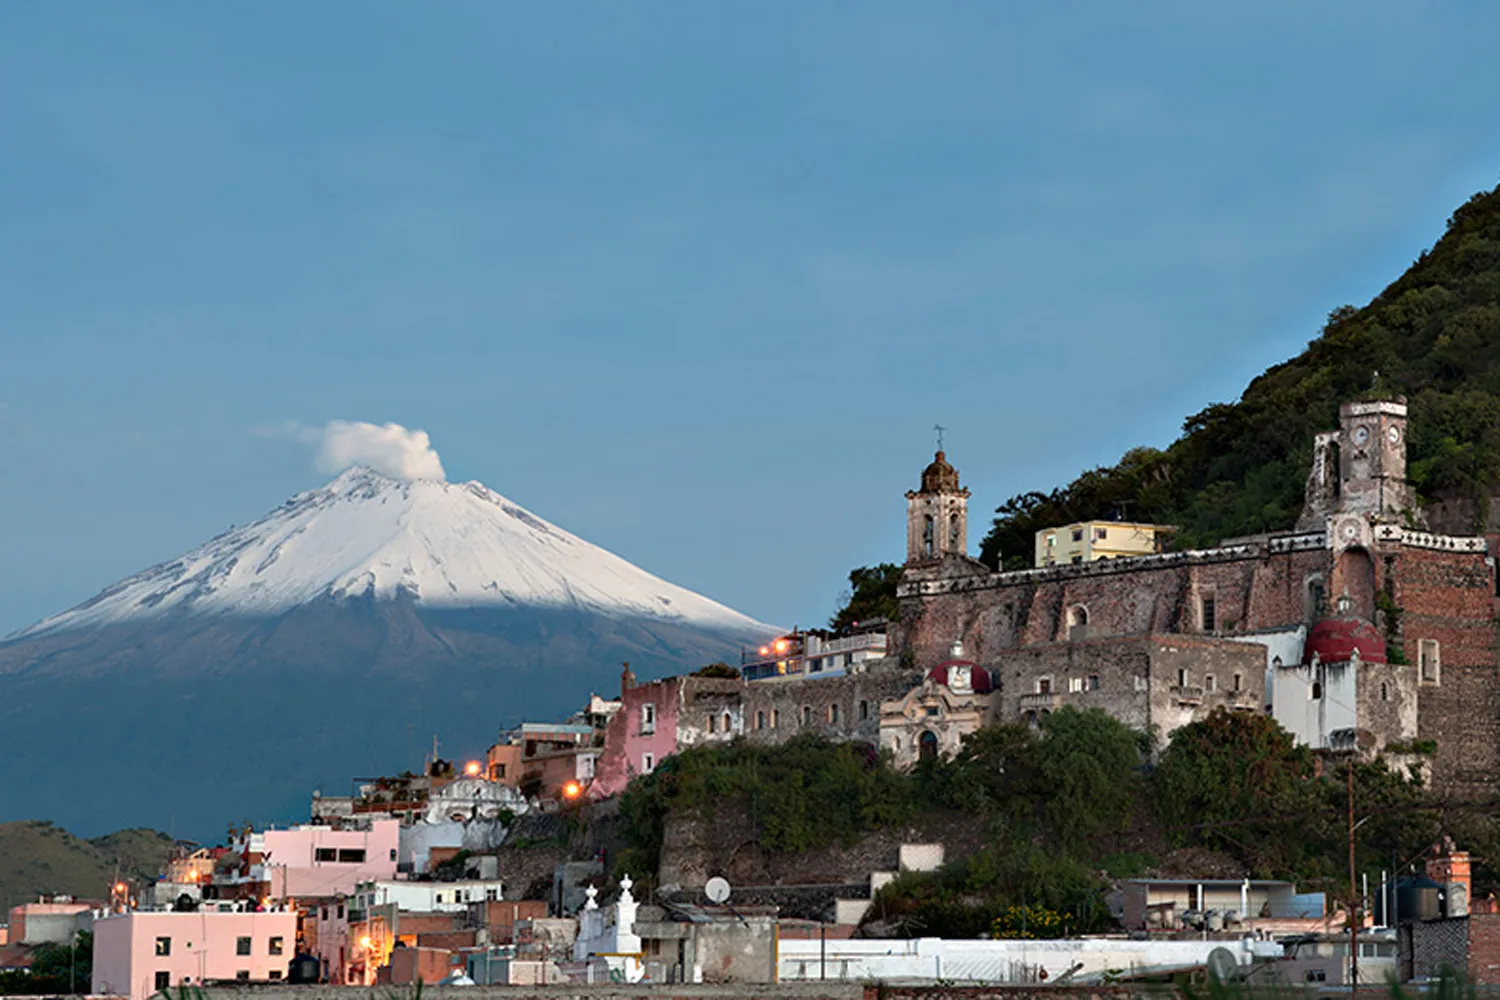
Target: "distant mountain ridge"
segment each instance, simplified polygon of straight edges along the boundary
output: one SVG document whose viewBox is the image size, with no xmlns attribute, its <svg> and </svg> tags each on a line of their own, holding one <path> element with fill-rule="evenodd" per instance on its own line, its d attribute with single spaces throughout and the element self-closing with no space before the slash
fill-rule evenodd
<svg viewBox="0 0 1500 1000">
<path fill-rule="evenodd" d="M 110 885 L 119 877 L 129 880 L 154 880 L 170 858 L 175 842 L 165 834 L 145 829 L 123 830 L 87 841 L 49 823 L 36 821 L 0 823 L 0 912 L 42 894 L 65 894 L 87 900 L 107 900 Z"/>
<path fill-rule="evenodd" d="M 213 837 L 228 819 L 299 819 L 314 788 L 338 791 L 357 775 L 416 767 L 435 734 L 457 753 L 480 754 L 501 728 L 526 719 L 557 719 L 577 709 L 590 693 L 616 692 L 623 660 L 644 678 L 730 659 L 778 630 L 666 581 L 547 522 L 478 483 L 394 480 L 361 467 L 291 499 L 263 517 L 107 588 L 93 599 L 0 641 L 0 730 L 13 737 L 12 774 L 36 776 L 0 784 L 0 819 L 44 816 L 84 832 L 176 819 L 189 836 Z"/>
</svg>

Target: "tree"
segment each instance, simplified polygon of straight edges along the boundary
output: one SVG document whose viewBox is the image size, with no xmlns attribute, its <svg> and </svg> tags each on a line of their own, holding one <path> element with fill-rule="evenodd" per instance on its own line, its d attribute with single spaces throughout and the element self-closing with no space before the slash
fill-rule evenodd
<svg viewBox="0 0 1500 1000">
<path fill-rule="evenodd" d="M 1175 843 L 1230 851 L 1263 875 L 1285 875 L 1297 867 L 1306 845 L 1306 824 L 1322 807 L 1312 754 L 1268 716 L 1257 713 L 1232 712 L 1220 706 L 1206 718 L 1176 730 L 1154 773 L 1155 807 Z"/>
<path fill-rule="evenodd" d="M 872 567 L 858 567 L 849 573 L 850 590 L 844 605 L 830 620 L 829 627 L 835 630 L 842 630 L 864 621 L 881 618 L 894 622 L 899 619 L 899 607 L 895 590 L 902 579 L 903 567 L 893 563 L 882 563 Z"/>
</svg>

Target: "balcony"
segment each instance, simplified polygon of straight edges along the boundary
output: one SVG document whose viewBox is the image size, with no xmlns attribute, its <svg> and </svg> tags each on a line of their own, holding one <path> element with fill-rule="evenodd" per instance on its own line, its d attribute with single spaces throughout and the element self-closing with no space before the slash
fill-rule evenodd
<svg viewBox="0 0 1500 1000">
<path fill-rule="evenodd" d="M 1062 694 L 1054 692 L 1022 694 L 1019 699 L 1019 707 L 1022 712 L 1043 710 L 1052 711 L 1062 706 Z"/>
<path fill-rule="evenodd" d="M 1195 685 L 1176 685 L 1171 688 L 1171 697 L 1180 704 L 1191 705 L 1201 705 L 1204 699 L 1204 687 Z"/>
</svg>

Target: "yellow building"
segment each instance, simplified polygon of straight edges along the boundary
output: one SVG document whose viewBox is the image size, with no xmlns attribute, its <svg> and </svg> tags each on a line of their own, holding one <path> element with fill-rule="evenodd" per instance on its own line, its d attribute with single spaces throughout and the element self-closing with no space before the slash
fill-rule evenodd
<svg viewBox="0 0 1500 1000">
<path fill-rule="evenodd" d="M 1168 526 L 1143 523 L 1112 521 L 1090 521 L 1037 531 L 1036 537 L 1035 567 L 1041 567 L 1094 561 L 1100 559 L 1130 557 L 1154 554 L 1163 551 L 1175 528 Z"/>
</svg>

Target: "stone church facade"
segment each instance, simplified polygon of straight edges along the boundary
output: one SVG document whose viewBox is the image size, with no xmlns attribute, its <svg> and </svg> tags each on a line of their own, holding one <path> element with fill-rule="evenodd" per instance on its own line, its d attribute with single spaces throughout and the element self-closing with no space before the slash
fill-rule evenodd
<svg viewBox="0 0 1500 1000">
<path fill-rule="evenodd" d="M 1328 697 L 1319 679 L 1327 651 L 1308 647 L 1308 634 L 1326 618 L 1370 625 L 1383 647 L 1349 660 L 1368 674 L 1339 681 L 1361 685 L 1360 710 L 1337 739 L 1376 750 L 1417 739 L 1436 741 L 1433 780 L 1450 792 L 1489 791 L 1500 773 L 1500 688 L 1496 617 L 1500 613 L 1494 555 L 1500 537 L 1439 535 L 1423 529 L 1406 473 L 1406 404 L 1403 399 L 1344 404 L 1338 430 L 1318 435 L 1303 514 L 1292 531 L 1225 541 L 1220 547 L 998 573 L 966 554 L 967 491 L 942 452 L 922 475 L 921 489 L 908 494 L 908 551 L 892 650 L 923 671 L 941 662 L 956 641 L 998 680 L 1006 716 L 1066 704 L 1095 704 L 1135 724 L 1144 711 L 1160 736 L 1221 704 L 1243 710 L 1268 710 L 1278 671 L 1300 670 L 1308 696 Z M 1131 676 L 1107 692 L 1105 676 Z M 1263 669 L 1248 666 L 1247 645 Z M 1388 637 L 1392 655 L 1380 663 Z"/>
</svg>

